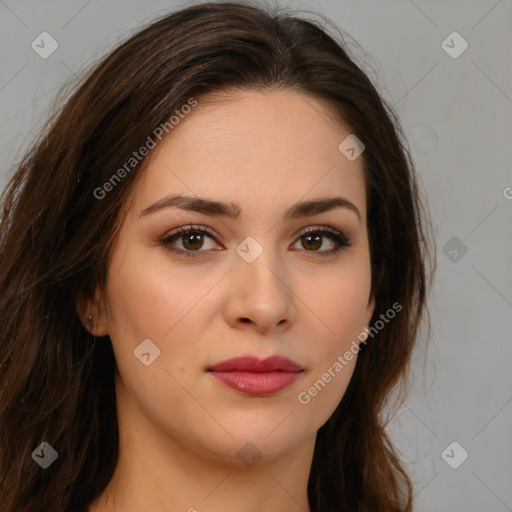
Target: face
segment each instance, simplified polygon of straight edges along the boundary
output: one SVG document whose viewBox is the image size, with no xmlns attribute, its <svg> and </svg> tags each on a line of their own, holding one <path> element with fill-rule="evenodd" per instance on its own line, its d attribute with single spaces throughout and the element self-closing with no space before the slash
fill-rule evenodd
<svg viewBox="0 0 512 512">
<path fill-rule="evenodd" d="M 351 132 L 334 120 L 327 105 L 311 97 L 284 90 L 207 95 L 197 98 L 198 104 L 151 153 L 148 165 L 132 191 L 118 238 L 111 252 L 106 286 L 98 303 L 99 317 L 95 321 L 95 335 L 109 334 L 117 361 L 116 386 L 120 419 L 159 433 L 171 447 L 180 447 L 213 460 L 237 462 L 237 452 L 250 441 L 263 456 L 274 457 L 312 440 L 342 399 L 356 364 L 356 354 L 350 360 L 344 357 L 370 320 L 374 307 L 370 297 L 371 271 L 367 231 L 362 156 L 350 162 L 337 147 Z M 218 363 L 238 357 L 284 356 L 297 365 L 292 368 L 279 359 L 260 374 L 245 365 L 211 371 Z M 180 196 L 194 201 L 175 201 Z"/>
</svg>

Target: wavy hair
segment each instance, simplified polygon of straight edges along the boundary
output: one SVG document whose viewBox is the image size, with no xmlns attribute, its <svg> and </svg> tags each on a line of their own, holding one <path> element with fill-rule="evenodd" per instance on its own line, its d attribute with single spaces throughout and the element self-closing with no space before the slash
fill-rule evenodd
<svg viewBox="0 0 512 512">
<path fill-rule="evenodd" d="M 412 512 L 413 485 L 385 429 L 390 417 L 384 418 L 392 392 L 399 390 L 403 401 L 412 350 L 418 340 L 422 321 L 429 318 L 426 302 L 433 275 L 426 266 L 434 255 L 428 210 L 419 190 L 415 167 L 397 117 L 350 54 L 342 36 L 339 41 L 316 22 L 246 4 L 227 2 L 191 6 L 159 18 L 138 31 L 99 60 L 68 93 L 54 104 L 50 121 L 18 163 L 1 198 L 0 251 L 0 497 L 2 512 L 61 512 L 83 510 L 107 487 L 117 463 L 119 441 L 114 380 L 115 360 L 109 339 L 95 340 L 82 325 L 75 308 L 79 296 L 90 297 L 96 287 L 105 285 L 109 252 L 117 235 L 128 194 L 145 168 L 145 158 L 101 200 L 95 194 L 163 122 L 192 97 L 215 91 L 287 89 L 327 101 L 336 117 L 365 144 L 363 161 L 372 275 L 371 291 L 376 301 L 372 324 L 397 301 L 403 308 L 360 353 L 346 393 L 331 417 L 318 431 L 308 486 L 308 497 L 311 511 Z M 45 441 L 58 452 L 58 460 L 44 471 L 33 459 L 33 451 Z"/>
</svg>

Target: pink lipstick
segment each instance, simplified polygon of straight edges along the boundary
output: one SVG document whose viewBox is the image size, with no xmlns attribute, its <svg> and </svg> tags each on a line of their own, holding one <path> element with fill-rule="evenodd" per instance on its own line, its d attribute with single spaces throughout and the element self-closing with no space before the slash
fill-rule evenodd
<svg viewBox="0 0 512 512">
<path fill-rule="evenodd" d="M 272 356 L 262 360 L 251 356 L 229 359 L 207 369 L 210 375 L 225 385 L 235 390 L 256 397 L 269 396 L 287 387 L 300 378 L 303 368 L 293 361 L 283 356 Z"/>
</svg>

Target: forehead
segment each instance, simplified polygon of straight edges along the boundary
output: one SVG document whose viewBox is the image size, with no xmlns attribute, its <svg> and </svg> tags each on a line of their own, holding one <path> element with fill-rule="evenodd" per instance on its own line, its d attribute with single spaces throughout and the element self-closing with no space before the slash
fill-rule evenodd
<svg viewBox="0 0 512 512">
<path fill-rule="evenodd" d="M 256 211 L 281 203 L 285 206 L 299 200 L 343 194 L 358 206 L 363 216 L 365 215 L 365 191 L 361 156 L 353 161 L 348 160 L 337 147 L 350 133 L 350 129 L 336 119 L 336 114 L 327 102 L 288 90 L 239 92 L 231 94 L 217 93 L 196 97 L 198 103 L 150 153 L 148 164 L 134 192 L 135 207 L 142 209 L 165 194 L 182 193 L 213 197 L 221 201 L 234 201 Z"/>
</svg>

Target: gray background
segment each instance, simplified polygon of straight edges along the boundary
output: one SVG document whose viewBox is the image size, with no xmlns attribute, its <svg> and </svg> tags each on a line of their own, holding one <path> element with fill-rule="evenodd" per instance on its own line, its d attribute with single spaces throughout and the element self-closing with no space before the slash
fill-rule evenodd
<svg viewBox="0 0 512 512">
<path fill-rule="evenodd" d="M 431 208 L 438 246 L 438 267 L 436 283 L 429 301 L 432 317 L 432 335 L 427 354 L 422 348 L 415 353 L 411 393 L 390 424 L 390 434 L 401 450 L 415 484 L 417 511 L 512 512 L 512 374 L 509 370 L 512 353 L 512 187 L 512 67 L 512 0 L 459 1 L 381 0 L 312 0 L 301 2 L 278 2 L 294 10 L 314 11 L 324 15 L 359 43 L 367 55 L 351 45 L 352 52 L 361 54 L 361 64 L 387 100 L 394 106 L 405 129 Z M 193 2 L 115 0 L 31 1 L 0 0 L 0 112 L 1 171 L 0 187 L 4 187 L 12 166 L 42 125 L 49 106 L 60 86 L 145 22 L 174 8 L 189 5 Z M 44 60 L 30 47 L 33 40 L 45 30 L 59 43 L 56 51 Z M 461 41 L 448 36 L 456 30 L 470 46 L 454 59 L 444 50 L 461 51 Z M 462 448 L 470 455 L 456 470 L 447 465 L 460 463 Z M 443 458 L 442 453 L 455 440 L 459 446 L 449 448 Z"/>
</svg>

